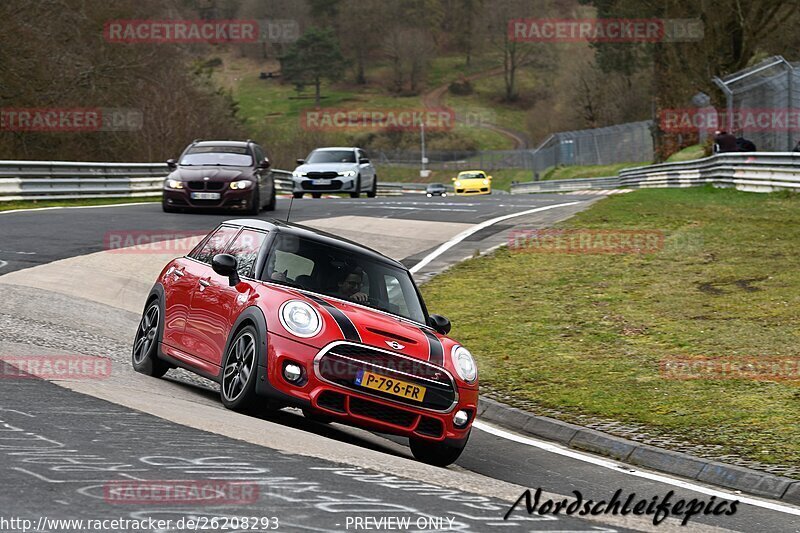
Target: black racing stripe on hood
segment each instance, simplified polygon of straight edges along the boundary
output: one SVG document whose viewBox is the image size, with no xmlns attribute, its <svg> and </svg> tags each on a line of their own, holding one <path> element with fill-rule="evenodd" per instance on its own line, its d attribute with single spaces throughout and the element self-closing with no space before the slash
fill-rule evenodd
<svg viewBox="0 0 800 533">
<path fill-rule="evenodd" d="M 355 326 L 346 314 L 323 299 L 313 295 L 307 294 L 305 295 L 314 301 L 324 308 L 334 319 L 342 332 L 346 340 L 361 342 L 362 340 Z"/>
<path fill-rule="evenodd" d="M 421 328 L 420 329 L 427 337 L 429 345 L 429 361 L 434 364 L 441 366 L 444 366 L 444 355 L 443 346 L 440 340 L 431 332 L 425 329 Z"/>
</svg>

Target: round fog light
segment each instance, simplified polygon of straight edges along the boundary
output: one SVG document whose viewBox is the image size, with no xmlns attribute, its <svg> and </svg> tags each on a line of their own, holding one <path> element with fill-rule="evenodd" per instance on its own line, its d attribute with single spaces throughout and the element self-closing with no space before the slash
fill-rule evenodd
<svg viewBox="0 0 800 533">
<path fill-rule="evenodd" d="M 299 380 L 302 375 L 302 371 L 299 365 L 293 363 L 289 363 L 284 366 L 283 371 L 284 376 L 287 381 L 291 382 L 295 382 Z"/>
<path fill-rule="evenodd" d="M 469 420 L 469 414 L 463 410 L 459 410 L 454 414 L 453 421 L 454 425 L 458 428 L 462 428 L 466 425 Z"/>
</svg>

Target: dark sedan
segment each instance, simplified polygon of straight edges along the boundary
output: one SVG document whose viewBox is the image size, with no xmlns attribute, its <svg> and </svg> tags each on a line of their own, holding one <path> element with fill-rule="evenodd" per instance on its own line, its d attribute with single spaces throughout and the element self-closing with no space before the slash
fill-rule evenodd
<svg viewBox="0 0 800 533">
<path fill-rule="evenodd" d="M 442 184 L 435 183 L 427 185 L 426 189 L 426 193 L 427 197 L 439 196 L 446 197 L 447 195 L 447 188 Z"/>
<path fill-rule="evenodd" d="M 255 215 L 262 209 L 274 210 L 276 202 L 275 184 L 272 174 L 269 170 L 270 162 L 261 146 L 249 140 L 245 141 L 196 141 L 187 147 L 178 161 L 171 159 L 166 162 L 172 171 L 164 182 L 162 206 L 165 213 L 188 210 L 233 210 Z"/>
</svg>

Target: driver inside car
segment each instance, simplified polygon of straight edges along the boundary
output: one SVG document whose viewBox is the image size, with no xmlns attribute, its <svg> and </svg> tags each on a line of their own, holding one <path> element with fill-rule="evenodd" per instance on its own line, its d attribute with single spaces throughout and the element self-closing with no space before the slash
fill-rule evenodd
<svg viewBox="0 0 800 533">
<path fill-rule="evenodd" d="M 357 267 L 345 271 L 344 275 L 339 280 L 337 286 L 338 288 L 336 296 L 342 299 L 354 301 L 360 303 L 364 303 L 368 302 L 368 295 L 361 291 L 363 280 L 363 271 Z"/>
</svg>

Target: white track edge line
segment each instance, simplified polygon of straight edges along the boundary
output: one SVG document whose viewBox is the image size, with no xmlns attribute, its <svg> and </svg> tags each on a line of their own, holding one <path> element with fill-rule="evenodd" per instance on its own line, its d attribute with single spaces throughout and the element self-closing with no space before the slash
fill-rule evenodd
<svg viewBox="0 0 800 533">
<path fill-rule="evenodd" d="M 412 274 L 417 272 L 447 250 L 451 248 L 471 235 L 481 230 L 494 224 L 511 218 L 562 207 L 572 206 L 581 203 L 580 201 L 574 201 L 565 203 L 550 205 L 501 216 L 483 222 L 463 231 L 441 245 L 422 259 L 409 270 Z"/>
<path fill-rule="evenodd" d="M 659 474 L 637 470 L 632 470 L 632 466 L 621 462 L 617 463 L 606 459 L 563 448 L 552 443 L 512 433 L 483 422 L 476 420 L 472 426 L 489 434 L 519 443 L 538 448 L 548 452 L 568 457 L 612 470 L 618 473 L 646 479 L 678 487 L 708 495 L 737 500 L 743 504 L 755 506 L 788 514 L 800 516 L 800 508 L 798 508 L 740 495 L 735 493 L 711 488 Z"/>
</svg>

